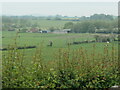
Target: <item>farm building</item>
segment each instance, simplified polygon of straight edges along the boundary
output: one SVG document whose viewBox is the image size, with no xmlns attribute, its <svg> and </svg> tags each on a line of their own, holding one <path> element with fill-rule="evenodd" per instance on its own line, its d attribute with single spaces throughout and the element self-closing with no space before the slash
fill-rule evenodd
<svg viewBox="0 0 120 90">
<path fill-rule="evenodd" d="M 71 29 L 64 29 L 62 30 L 56 30 L 52 32 L 55 33 L 59 33 L 57 34 L 62 33 L 60 34 L 70 33 L 71 31 Z"/>
<path fill-rule="evenodd" d="M 43 30 L 39 31 L 39 33 L 49 33 L 51 31 L 47 30 Z"/>
<path fill-rule="evenodd" d="M 71 29 L 63 29 L 63 32 L 68 33 L 72 32 L 71 31 Z"/>
</svg>

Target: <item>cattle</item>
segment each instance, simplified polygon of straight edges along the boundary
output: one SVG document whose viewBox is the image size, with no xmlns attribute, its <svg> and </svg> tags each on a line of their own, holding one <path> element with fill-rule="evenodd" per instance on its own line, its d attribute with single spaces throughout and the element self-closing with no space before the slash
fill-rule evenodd
<svg viewBox="0 0 120 90">
<path fill-rule="evenodd" d="M 49 41 L 49 45 L 46 46 L 51 46 L 52 48 L 53 42 L 51 41 Z"/>
</svg>

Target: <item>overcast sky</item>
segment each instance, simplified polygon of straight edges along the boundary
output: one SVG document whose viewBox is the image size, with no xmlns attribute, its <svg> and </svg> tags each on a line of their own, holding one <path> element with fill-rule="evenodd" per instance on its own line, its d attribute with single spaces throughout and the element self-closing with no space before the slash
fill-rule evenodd
<svg viewBox="0 0 120 90">
<path fill-rule="evenodd" d="M 88 16 L 92 15 L 96 13 L 99 14 L 103 13 L 104 14 L 109 14 L 117 16 L 118 14 L 118 3 L 116 2 L 4 2 L 6 3 L 2 3 L 2 14 L 5 15 L 43 15 L 41 16 L 46 15 L 44 16 L 49 15 L 55 15 L 57 14 L 65 16 L 67 15 L 68 16 Z"/>
</svg>

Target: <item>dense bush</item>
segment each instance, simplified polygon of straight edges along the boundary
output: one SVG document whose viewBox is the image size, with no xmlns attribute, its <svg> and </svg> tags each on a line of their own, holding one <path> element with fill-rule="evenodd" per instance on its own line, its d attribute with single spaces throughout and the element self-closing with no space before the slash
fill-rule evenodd
<svg viewBox="0 0 120 90">
<path fill-rule="evenodd" d="M 64 26 L 64 28 L 68 28 L 72 30 L 72 32 L 79 33 L 118 33 L 118 23 L 117 19 L 111 21 L 99 20 L 93 20 L 81 21 L 77 23 L 74 23 L 74 24 L 71 22 L 66 23 Z"/>
</svg>

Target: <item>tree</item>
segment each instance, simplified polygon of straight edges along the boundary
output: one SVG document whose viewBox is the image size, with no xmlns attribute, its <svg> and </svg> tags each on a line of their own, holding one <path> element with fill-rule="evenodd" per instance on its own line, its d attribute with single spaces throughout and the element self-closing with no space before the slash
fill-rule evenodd
<svg viewBox="0 0 120 90">
<path fill-rule="evenodd" d="M 49 29 L 52 33 L 55 29 L 54 27 L 50 27 Z"/>
<path fill-rule="evenodd" d="M 59 17 L 55 17 L 55 20 L 61 20 L 61 18 Z"/>
<path fill-rule="evenodd" d="M 80 23 L 75 23 L 77 24 L 74 24 L 72 28 L 71 27 L 71 32 L 80 33 Z"/>
<path fill-rule="evenodd" d="M 94 33 L 95 31 L 95 27 L 93 23 L 89 21 L 83 21 L 85 22 L 77 23 L 73 25 L 71 30 L 73 31 L 71 32 L 80 33 L 88 33 L 86 32 L 90 33 Z"/>
<path fill-rule="evenodd" d="M 111 15 L 99 14 L 95 14 L 90 16 L 90 20 L 113 20 L 113 16 Z"/>
<path fill-rule="evenodd" d="M 90 33 L 94 33 L 95 32 L 95 28 L 94 24 L 90 23 L 89 22 L 88 31 Z"/>
<path fill-rule="evenodd" d="M 21 32 L 25 32 L 29 29 L 23 28 L 19 31 Z"/>
<path fill-rule="evenodd" d="M 64 25 L 64 29 L 71 29 L 73 26 L 73 22 L 68 22 Z"/>
</svg>

